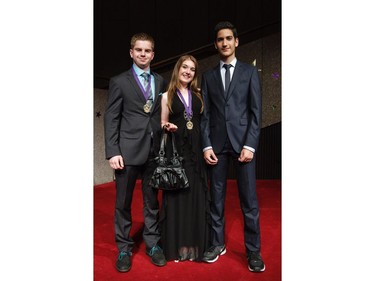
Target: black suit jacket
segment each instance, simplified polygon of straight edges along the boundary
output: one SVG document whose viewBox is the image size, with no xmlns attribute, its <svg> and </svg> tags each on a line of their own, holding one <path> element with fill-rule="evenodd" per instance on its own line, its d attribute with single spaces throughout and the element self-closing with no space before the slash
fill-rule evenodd
<svg viewBox="0 0 375 281">
<path fill-rule="evenodd" d="M 227 137 L 228 137 L 235 151 L 239 154 L 244 145 L 257 149 L 261 126 L 261 120 L 262 104 L 261 91 L 258 73 L 256 68 L 243 62 L 237 61 L 229 89 L 227 95 L 225 95 L 222 81 L 220 73 L 220 65 L 206 72 L 202 76 L 202 81 L 201 85 L 205 108 L 201 122 L 203 148 L 212 146 L 215 153 L 219 153 L 223 148 Z"/>
<path fill-rule="evenodd" d="M 165 82 L 161 75 L 151 72 L 154 77 L 155 89 L 155 99 L 150 113 L 145 113 L 143 107 L 146 102 L 142 92 L 137 83 L 134 77 L 131 69 L 112 78 L 109 84 L 108 98 L 106 110 L 104 118 L 106 160 L 116 155 L 122 155 L 126 165 L 141 165 L 145 163 L 148 157 L 150 150 L 152 137 L 158 139 L 160 135 L 160 107 L 161 95 L 165 90 Z M 154 141 L 154 150 L 159 151 L 159 141 Z"/>
</svg>

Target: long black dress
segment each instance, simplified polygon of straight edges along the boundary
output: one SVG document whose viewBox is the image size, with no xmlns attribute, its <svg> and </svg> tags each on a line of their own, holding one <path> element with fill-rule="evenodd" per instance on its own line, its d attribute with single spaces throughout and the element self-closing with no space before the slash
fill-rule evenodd
<svg viewBox="0 0 375 281">
<path fill-rule="evenodd" d="M 193 129 L 187 129 L 184 117 L 184 105 L 176 94 L 172 104 L 172 112 L 169 117 L 169 121 L 177 125 L 178 129 L 175 133 L 176 144 L 179 155 L 183 156 L 184 160 L 183 164 L 189 181 L 189 189 L 181 191 L 167 191 L 163 192 L 162 208 L 160 216 L 161 238 L 162 247 L 167 260 L 178 260 L 182 261 L 187 260 L 201 261 L 204 251 L 208 248 L 210 226 L 209 201 L 210 201 L 208 188 L 206 168 L 201 145 L 200 120 L 201 116 L 200 112 L 201 104 L 200 100 L 192 93 L 193 115 Z"/>
</svg>

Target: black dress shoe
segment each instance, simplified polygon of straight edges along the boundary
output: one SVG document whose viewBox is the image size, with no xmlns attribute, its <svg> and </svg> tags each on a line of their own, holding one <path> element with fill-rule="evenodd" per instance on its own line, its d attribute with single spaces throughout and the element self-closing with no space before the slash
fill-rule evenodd
<svg viewBox="0 0 375 281">
<path fill-rule="evenodd" d="M 226 253 L 226 249 L 225 245 L 221 246 L 214 246 L 210 247 L 207 251 L 204 252 L 202 260 L 205 262 L 211 263 L 216 262 L 220 255 L 224 255 Z"/>
<path fill-rule="evenodd" d="M 123 251 L 119 253 L 118 258 L 116 262 L 116 269 L 120 272 L 128 272 L 131 268 L 131 259 L 130 261 L 131 252 L 130 252 Z"/>
<path fill-rule="evenodd" d="M 265 265 L 259 252 L 251 252 L 248 257 L 248 269 L 252 272 L 263 272 L 265 269 Z"/>
<path fill-rule="evenodd" d="M 166 265 L 166 259 L 161 248 L 160 247 L 156 245 L 148 252 L 146 253 L 151 257 L 151 261 L 154 265 L 158 266 L 162 266 Z"/>
</svg>

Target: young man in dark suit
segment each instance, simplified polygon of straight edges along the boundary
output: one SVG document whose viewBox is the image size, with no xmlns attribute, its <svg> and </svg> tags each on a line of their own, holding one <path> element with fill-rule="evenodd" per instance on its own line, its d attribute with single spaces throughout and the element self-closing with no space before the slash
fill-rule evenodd
<svg viewBox="0 0 375 281">
<path fill-rule="evenodd" d="M 203 74 L 201 86 L 205 106 L 201 123 L 204 157 L 210 168 L 211 180 L 211 208 L 212 226 L 211 247 L 205 252 L 203 260 L 210 263 L 214 262 L 226 252 L 224 237 L 224 208 L 226 189 L 228 165 L 229 158 L 232 158 L 237 166 L 237 180 L 240 202 L 244 220 L 244 239 L 247 258 L 248 269 L 253 272 L 261 272 L 266 269 L 260 253 L 260 239 L 259 210 L 256 192 L 255 154 L 259 140 L 261 125 L 261 117 L 262 105 L 260 84 L 257 69 L 251 65 L 238 61 L 235 55 L 235 51 L 239 44 L 236 28 L 229 22 L 219 22 L 215 28 L 215 47 L 218 51 L 220 59 L 219 65 Z"/>
<path fill-rule="evenodd" d="M 162 97 L 158 94 L 165 91 L 166 84 L 161 76 L 149 70 L 150 64 L 154 57 L 154 40 L 150 35 L 143 33 L 133 35 L 130 44 L 130 55 L 133 60 L 133 65 L 129 70 L 110 79 L 107 105 L 104 119 L 106 156 L 111 167 L 115 169 L 116 187 L 115 220 L 115 239 L 119 252 L 116 264 L 117 271 L 126 272 L 130 270 L 132 250 L 134 243 L 129 234 L 132 225 L 131 214 L 131 204 L 137 177 L 141 175 L 142 182 L 144 225 L 143 236 L 147 253 L 151 258 L 152 263 L 158 266 L 163 266 L 167 263 L 162 250 L 159 246 L 160 232 L 158 223 L 159 207 L 157 195 L 157 190 L 153 189 L 148 184 L 156 165 L 154 158 L 159 149 L 157 139 L 160 132 L 160 101 Z"/>
</svg>

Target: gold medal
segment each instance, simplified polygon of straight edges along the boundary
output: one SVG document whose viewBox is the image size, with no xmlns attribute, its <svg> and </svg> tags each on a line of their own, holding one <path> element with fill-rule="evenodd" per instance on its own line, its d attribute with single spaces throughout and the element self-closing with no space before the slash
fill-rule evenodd
<svg viewBox="0 0 375 281">
<path fill-rule="evenodd" d="M 193 122 L 189 120 L 190 121 L 187 121 L 186 125 L 187 129 L 192 130 L 193 126 Z"/>
<path fill-rule="evenodd" d="M 151 108 L 151 107 L 147 102 L 143 107 L 145 113 L 149 113 Z"/>
</svg>

